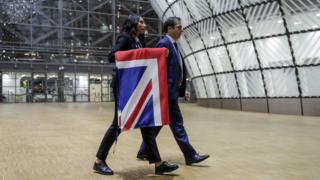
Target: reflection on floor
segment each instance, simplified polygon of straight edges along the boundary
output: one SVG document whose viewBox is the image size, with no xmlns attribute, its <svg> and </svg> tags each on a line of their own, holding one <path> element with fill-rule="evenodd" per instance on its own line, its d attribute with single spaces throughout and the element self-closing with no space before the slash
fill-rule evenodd
<svg viewBox="0 0 320 180">
<path fill-rule="evenodd" d="M 48 104 L 0 104 L 0 180 L 25 179 L 35 180 L 52 179 L 125 179 L 129 180 L 136 179 L 182 179 L 251 180 L 268 180 L 272 179 L 279 180 L 297 180 L 318 179 L 320 175 L 320 117 L 309 117 L 265 114 L 233 111 L 205 108 L 190 104 L 181 105 L 185 120 L 185 125 L 193 146 L 201 153 L 208 153 L 212 156 L 203 163 L 193 166 L 185 166 L 183 157 L 168 127 L 164 127 L 158 138 L 158 143 L 162 158 L 179 164 L 181 168 L 173 174 L 165 176 L 155 176 L 153 166 L 143 161 L 138 161 L 135 157 L 141 138 L 139 130 L 122 133 L 116 147 L 113 147 L 108 158 L 108 162 L 115 172 L 114 176 L 106 177 L 92 172 L 92 166 L 95 159 L 95 154 L 101 139 L 111 122 L 113 111 L 113 103 L 76 103 Z"/>
</svg>

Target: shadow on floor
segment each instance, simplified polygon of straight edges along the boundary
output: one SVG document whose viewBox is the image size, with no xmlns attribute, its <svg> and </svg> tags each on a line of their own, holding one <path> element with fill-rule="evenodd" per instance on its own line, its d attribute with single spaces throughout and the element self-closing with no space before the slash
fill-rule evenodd
<svg viewBox="0 0 320 180">
<path fill-rule="evenodd" d="M 179 176 L 179 174 L 171 173 L 163 175 L 155 175 L 153 170 L 151 169 L 146 169 L 145 166 L 139 166 L 141 167 L 129 168 L 131 169 L 122 170 L 121 172 L 117 173 L 123 180 L 132 180 L 145 179 L 162 180 L 170 180 L 177 176 Z"/>
</svg>

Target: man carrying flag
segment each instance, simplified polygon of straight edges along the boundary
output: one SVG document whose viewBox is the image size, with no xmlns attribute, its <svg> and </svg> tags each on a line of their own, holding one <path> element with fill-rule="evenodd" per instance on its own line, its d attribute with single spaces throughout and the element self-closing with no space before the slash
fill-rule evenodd
<svg viewBox="0 0 320 180">
<path fill-rule="evenodd" d="M 168 49 L 169 53 L 167 59 L 167 69 L 168 87 L 169 107 L 170 127 L 176 141 L 180 148 L 183 153 L 185 160 L 186 164 L 189 165 L 203 161 L 209 157 L 209 154 L 202 155 L 198 154 L 192 146 L 189 141 L 189 139 L 183 124 L 183 119 L 178 103 L 178 97 L 185 97 L 186 81 L 186 70 L 183 59 L 180 53 L 176 42 L 180 37 L 183 31 L 182 30 L 181 19 L 177 17 L 169 17 L 164 23 L 164 32 L 167 34 L 158 42 L 157 47 L 164 47 Z M 137 159 L 147 159 L 144 143 L 142 143 L 139 151 L 137 155 Z M 157 135 L 160 131 L 161 127 L 159 128 L 155 128 L 155 134 Z"/>
</svg>

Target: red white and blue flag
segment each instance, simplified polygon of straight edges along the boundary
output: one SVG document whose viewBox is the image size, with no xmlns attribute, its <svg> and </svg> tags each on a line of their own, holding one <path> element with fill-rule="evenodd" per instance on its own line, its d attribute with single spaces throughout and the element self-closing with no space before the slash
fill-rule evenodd
<svg viewBox="0 0 320 180">
<path fill-rule="evenodd" d="M 123 131 L 136 128 L 160 126 L 169 124 L 168 103 L 167 74 L 166 56 L 167 50 L 164 48 L 142 48 L 126 51 L 118 51 L 116 54 L 116 64 L 118 76 L 118 103 L 117 107 L 118 115 L 118 125 Z"/>
</svg>

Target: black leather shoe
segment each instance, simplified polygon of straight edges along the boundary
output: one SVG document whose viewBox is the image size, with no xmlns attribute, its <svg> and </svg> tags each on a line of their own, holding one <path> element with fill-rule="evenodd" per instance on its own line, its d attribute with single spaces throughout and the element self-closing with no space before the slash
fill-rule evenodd
<svg viewBox="0 0 320 180">
<path fill-rule="evenodd" d="M 170 163 L 166 161 L 164 161 L 159 165 L 161 166 L 155 167 L 155 174 L 162 175 L 160 174 L 171 172 L 179 168 L 180 167 L 176 164 Z"/>
<path fill-rule="evenodd" d="M 113 175 L 113 170 L 109 167 L 108 166 L 103 160 L 102 162 L 96 163 L 95 161 L 93 168 L 93 170 L 96 170 L 94 171 L 100 174 L 107 175 Z"/>
<path fill-rule="evenodd" d="M 138 159 L 144 161 L 148 160 L 148 156 L 146 154 L 139 152 L 138 153 L 136 157 Z"/>
<path fill-rule="evenodd" d="M 195 154 L 194 156 L 190 158 L 186 158 L 186 165 L 190 165 L 194 163 L 198 163 L 201 162 L 210 157 L 211 156 L 207 154 L 203 155 Z"/>
</svg>

